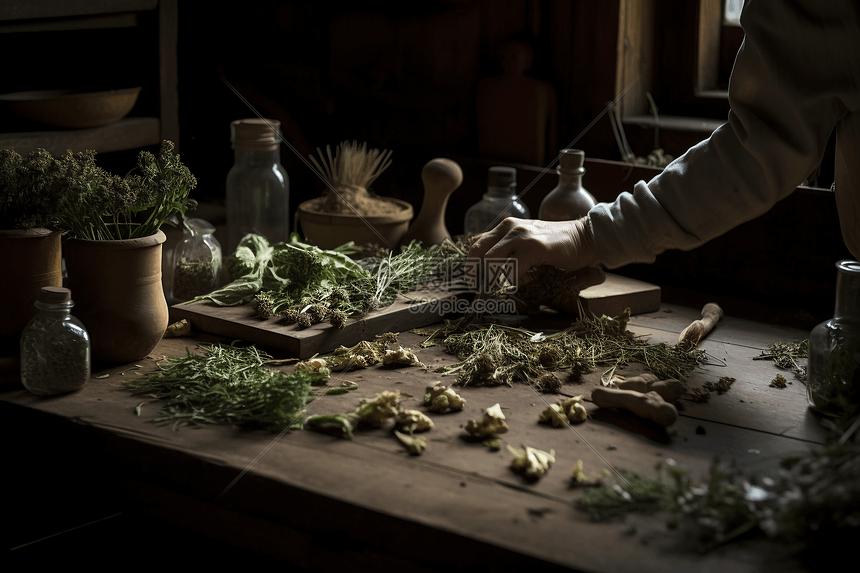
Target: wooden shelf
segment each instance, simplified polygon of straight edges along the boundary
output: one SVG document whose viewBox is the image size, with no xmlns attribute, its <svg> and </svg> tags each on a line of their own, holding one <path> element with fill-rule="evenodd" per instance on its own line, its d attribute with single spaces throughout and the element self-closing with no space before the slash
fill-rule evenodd
<svg viewBox="0 0 860 573">
<path fill-rule="evenodd" d="M 99 15 L 108 13 L 131 12 L 154 10 L 159 4 L 158 0 L 11 0 L 0 5 L 0 21 L 51 18 L 64 18 Z"/>
<path fill-rule="evenodd" d="M 0 148 L 12 148 L 23 154 L 42 147 L 56 155 L 70 149 L 76 152 L 91 149 L 99 153 L 130 150 L 159 144 L 162 139 L 169 139 L 179 146 L 177 39 L 177 0 L 10 0 L 0 5 L 0 33 L 13 45 L 33 33 L 62 33 L 83 34 L 89 30 L 116 29 L 140 27 L 147 38 L 154 38 L 152 58 L 157 70 L 142 86 L 147 94 L 154 94 L 154 101 L 132 111 L 141 117 L 128 117 L 113 124 L 96 128 L 73 130 L 0 132 Z M 15 129 L 15 125 L 4 125 L 6 130 Z M 22 123 L 17 129 L 29 129 Z"/>
<path fill-rule="evenodd" d="M 9 133 L 0 133 L 0 147 L 14 149 L 22 155 L 39 148 L 43 148 L 55 155 L 59 155 L 70 149 L 75 152 L 93 149 L 100 153 L 138 148 L 160 144 L 161 122 L 158 118 L 148 117 L 139 118 L 125 118 L 115 123 L 100 127 L 74 130 L 40 131 Z"/>
</svg>

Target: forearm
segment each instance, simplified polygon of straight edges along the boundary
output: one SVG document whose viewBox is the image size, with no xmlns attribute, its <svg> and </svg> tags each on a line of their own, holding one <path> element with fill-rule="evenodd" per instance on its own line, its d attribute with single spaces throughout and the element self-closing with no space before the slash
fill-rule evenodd
<svg viewBox="0 0 860 573">
<path fill-rule="evenodd" d="M 794 190 L 820 162 L 833 127 L 847 112 L 844 102 L 857 93 L 846 58 L 856 57 L 856 41 L 845 26 L 839 27 L 840 15 L 833 6 L 812 2 L 809 6 L 796 8 L 783 2 L 748 1 L 743 20 L 747 35 L 731 78 L 729 122 L 677 160 L 648 183 L 638 182 L 631 193 L 623 193 L 614 203 L 598 205 L 589 213 L 599 259 L 611 269 L 632 262 L 649 262 L 666 249 L 692 249 L 763 213 Z M 850 12 L 850 4 L 841 4 L 843 10 Z"/>
</svg>

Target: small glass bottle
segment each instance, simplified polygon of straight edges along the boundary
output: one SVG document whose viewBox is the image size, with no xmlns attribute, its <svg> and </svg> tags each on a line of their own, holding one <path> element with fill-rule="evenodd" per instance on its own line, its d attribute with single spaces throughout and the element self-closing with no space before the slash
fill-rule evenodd
<svg viewBox="0 0 860 573">
<path fill-rule="evenodd" d="M 582 185 L 582 177 L 585 172 L 584 165 L 584 151 L 575 149 L 562 149 L 560 157 L 559 165 L 556 169 L 559 179 L 558 185 L 548 193 L 541 203 L 539 210 L 539 218 L 543 220 L 554 221 L 573 220 L 585 216 L 596 203 L 595 199 Z"/>
<path fill-rule="evenodd" d="M 835 264 L 838 269 L 835 312 L 832 318 L 816 326 L 812 331 L 809 339 L 807 381 L 807 395 L 810 406 L 822 413 L 838 417 L 849 416 L 860 412 L 860 262 L 844 260 Z"/>
<path fill-rule="evenodd" d="M 70 290 L 62 287 L 42 287 L 35 304 L 38 312 L 28 323 L 22 333 L 20 344 L 21 381 L 26 389 L 37 395 L 52 395 L 78 390 L 90 379 L 91 371 L 90 336 L 81 321 L 70 314 L 73 303 Z"/>
<path fill-rule="evenodd" d="M 489 168 L 488 177 L 488 190 L 479 202 L 469 208 L 465 214 L 464 229 L 467 237 L 488 231 L 507 217 L 530 218 L 530 213 L 528 207 L 519 201 L 516 194 L 516 182 L 517 172 L 514 167 L 494 166 Z"/>
<path fill-rule="evenodd" d="M 206 220 L 198 218 L 183 219 L 184 237 L 175 248 L 171 294 L 171 301 L 181 302 L 189 300 L 197 296 L 210 293 L 219 287 L 222 267 L 222 250 L 219 242 L 213 235 L 215 227 Z"/>
<path fill-rule="evenodd" d="M 228 174 L 226 182 L 227 236 L 226 246 L 228 254 L 233 252 L 241 239 L 248 233 L 263 235 L 270 243 L 289 240 L 289 177 L 280 163 L 279 149 L 280 135 L 280 122 L 276 120 L 251 118 L 233 121 L 231 125 L 231 139 L 236 161 Z"/>
</svg>

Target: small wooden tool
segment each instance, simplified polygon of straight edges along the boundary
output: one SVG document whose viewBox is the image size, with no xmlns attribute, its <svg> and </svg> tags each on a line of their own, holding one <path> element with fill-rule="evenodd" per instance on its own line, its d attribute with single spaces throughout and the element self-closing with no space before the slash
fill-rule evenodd
<svg viewBox="0 0 860 573">
<path fill-rule="evenodd" d="M 424 195 L 421 209 L 418 216 L 407 231 L 400 244 L 407 245 L 413 240 L 418 240 L 426 247 L 441 243 L 451 238 L 444 221 L 446 208 L 450 196 L 463 182 L 463 172 L 460 166 L 452 160 L 444 158 L 437 158 L 428 162 L 422 170 L 421 176 L 424 186 Z"/>
</svg>

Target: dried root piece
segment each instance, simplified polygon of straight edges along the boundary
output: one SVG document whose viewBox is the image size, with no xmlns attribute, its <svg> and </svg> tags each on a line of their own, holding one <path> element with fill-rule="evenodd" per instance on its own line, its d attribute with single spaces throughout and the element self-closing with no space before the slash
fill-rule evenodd
<svg viewBox="0 0 860 573">
<path fill-rule="evenodd" d="M 422 436 L 414 436 L 410 434 L 406 434 L 395 430 L 394 433 L 397 438 L 404 446 L 411 455 L 421 455 L 426 448 L 426 439 Z"/>
<path fill-rule="evenodd" d="M 382 360 L 383 365 L 425 366 L 411 350 L 399 346 L 397 350 L 390 349 L 386 350 Z"/>
<path fill-rule="evenodd" d="M 328 360 L 329 369 L 333 372 L 343 371 L 349 368 L 365 368 L 374 365 L 383 361 L 388 345 L 392 344 L 397 342 L 397 335 L 389 332 L 376 336 L 376 341 L 361 341 L 352 347 L 348 348 L 342 346 L 335 350 Z"/>
<path fill-rule="evenodd" d="M 321 374 L 323 377 L 319 379 L 319 384 L 323 384 L 330 379 L 330 370 L 325 359 L 314 356 L 312 358 L 296 363 L 295 370 L 313 374 Z"/>
<path fill-rule="evenodd" d="M 372 399 L 362 399 L 355 413 L 361 423 L 374 427 L 378 427 L 387 420 L 398 415 L 401 397 L 399 391 L 384 391 L 379 393 Z"/>
<path fill-rule="evenodd" d="M 671 404 L 663 400 L 657 392 L 642 393 L 634 391 L 600 387 L 593 390 L 591 398 L 594 404 L 602 408 L 615 408 L 627 410 L 642 418 L 650 420 L 662 426 L 668 426 L 674 423 L 678 416 L 677 409 Z"/>
<path fill-rule="evenodd" d="M 191 332 L 191 323 L 186 319 L 182 319 L 167 326 L 163 338 L 173 338 L 177 337 L 190 336 Z"/>
<path fill-rule="evenodd" d="M 428 431 L 434 427 L 433 421 L 425 414 L 417 410 L 405 410 L 398 412 L 395 421 L 395 427 L 409 434 L 417 432 Z"/>
<path fill-rule="evenodd" d="M 432 413 L 447 413 L 453 411 L 462 411 L 467 401 L 461 397 L 451 389 L 439 383 L 434 386 L 428 386 L 425 392 L 424 403 Z"/>
<path fill-rule="evenodd" d="M 495 405 L 485 410 L 483 417 L 480 421 L 473 420 L 469 420 L 466 425 L 465 430 L 474 437 L 489 438 L 497 437 L 500 434 L 506 433 L 509 429 L 505 421 L 505 417 L 499 404 Z"/>
<path fill-rule="evenodd" d="M 571 473 L 571 487 L 590 486 L 595 486 L 599 485 L 611 474 L 604 468 L 601 473 L 590 478 L 585 473 L 583 460 L 578 460 Z"/>
<path fill-rule="evenodd" d="M 583 422 L 587 419 L 588 415 L 587 411 L 582 403 L 583 398 L 581 395 L 568 398 L 549 406 L 540 416 L 538 422 L 550 424 L 554 427 L 564 427 L 572 423 L 579 423 Z"/>
<path fill-rule="evenodd" d="M 714 326 L 723 316 L 723 310 L 715 303 L 707 303 L 702 310 L 702 318 L 693 322 L 682 331 L 679 336 L 679 344 L 687 344 L 691 346 L 697 346 L 700 341 L 711 331 Z"/>
<path fill-rule="evenodd" d="M 657 392 L 665 401 L 674 403 L 686 394 L 686 386 L 682 381 L 675 379 L 659 380 L 656 375 L 649 373 L 645 373 L 640 375 L 628 377 L 620 376 L 613 377 L 610 386 L 625 390 L 630 390 L 642 393 L 653 391 Z"/>
<path fill-rule="evenodd" d="M 513 454 L 514 458 L 511 464 L 511 469 L 525 478 L 530 481 L 535 481 L 547 473 L 551 464 L 555 462 L 554 449 L 547 452 L 526 446 L 522 448 L 514 448 L 508 445 L 508 450 Z"/>
</svg>

